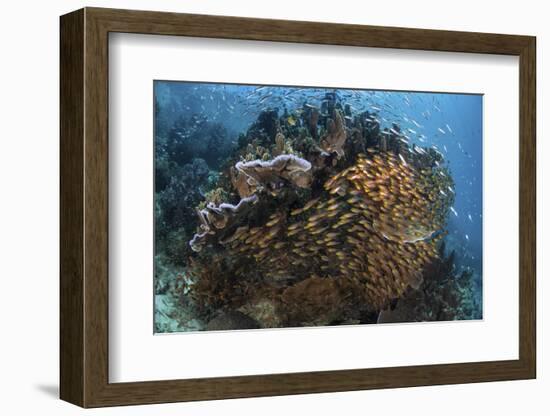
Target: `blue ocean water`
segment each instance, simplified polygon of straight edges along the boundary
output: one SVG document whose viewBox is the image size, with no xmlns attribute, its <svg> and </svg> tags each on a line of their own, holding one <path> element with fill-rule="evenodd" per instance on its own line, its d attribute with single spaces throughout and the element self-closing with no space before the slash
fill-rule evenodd
<svg viewBox="0 0 550 416">
<path fill-rule="evenodd" d="M 415 92 L 274 86 L 220 84 L 163 81 L 156 81 L 154 88 L 156 108 L 163 110 L 156 112 L 155 125 L 156 135 L 164 135 L 182 114 L 197 114 L 223 126 L 226 132 L 225 139 L 229 148 L 237 146 L 238 135 L 245 132 L 264 110 L 275 109 L 281 114 L 290 113 L 307 105 L 321 108 L 327 94 L 334 94 L 341 105 L 349 105 L 352 113 L 370 112 L 376 115 L 382 127 L 392 128 L 393 123 L 398 125 L 409 143 L 425 147 L 432 147 L 443 155 L 455 184 L 455 202 L 449 215 L 445 240 L 447 249 L 455 251 L 455 265 L 458 270 L 468 269 L 473 271 L 477 300 L 481 304 L 482 290 L 482 266 L 483 230 L 482 226 L 483 198 L 483 95 L 472 94 Z M 210 163 L 209 169 L 218 169 Z"/>
</svg>

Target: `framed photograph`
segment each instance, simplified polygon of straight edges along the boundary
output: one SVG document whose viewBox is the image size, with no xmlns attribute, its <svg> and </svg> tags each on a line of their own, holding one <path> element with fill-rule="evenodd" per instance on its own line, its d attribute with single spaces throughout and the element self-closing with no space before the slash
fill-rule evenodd
<svg viewBox="0 0 550 416">
<path fill-rule="evenodd" d="M 536 377 L 535 288 L 535 111 L 535 37 L 90 8 L 61 16 L 61 381 L 60 398 L 83 407 L 92 407 L 524 379 Z"/>
</svg>

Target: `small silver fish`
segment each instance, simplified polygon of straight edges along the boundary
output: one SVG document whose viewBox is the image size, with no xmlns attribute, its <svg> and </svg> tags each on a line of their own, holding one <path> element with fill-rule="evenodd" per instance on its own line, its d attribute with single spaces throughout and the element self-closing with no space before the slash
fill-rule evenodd
<svg viewBox="0 0 550 416">
<path fill-rule="evenodd" d="M 267 100 L 267 99 L 271 97 L 271 95 L 273 94 L 269 93 L 267 94 L 260 99 L 259 102 L 262 103 Z"/>
<path fill-rule="evenodd" d="M 450 209 L 456 217 L 458 217 L 458 213 L 457 212 L 454 208 L 455 207 L 450 207 Z"/>
<path fill-rule="evenodd" d="M 403 164 L 403 165 L 407 166 L 407 164 L 405 160 L 401 154 L 398 155 L 400 159 Z"/>
<path fill-rule="evenodd" d="M 424 154 L 425 152 L 421 147 L 415 146 L 413 147 L 414 151 L 415 151 L 419 154 Z"/>
</svg>

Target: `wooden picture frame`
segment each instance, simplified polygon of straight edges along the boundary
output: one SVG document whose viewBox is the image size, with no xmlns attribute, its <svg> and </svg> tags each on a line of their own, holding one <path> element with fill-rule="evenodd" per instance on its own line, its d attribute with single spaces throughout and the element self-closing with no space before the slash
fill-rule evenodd
<svg viewBox="0 0 550 416">
<path fill-rule="evenodd" d="M 457 32 L 230 17 L 92 8 L 85 8 L 60 17 L 61 35 L 61 146 L 60 347 L 60 395 L 62 399 L 83 407 L 93 407 L 327 392 L 536 378 L 536 293 L 535 289 L 536 237 L 535 61 L 536 45 L 534 37 L 526 36 Z M 520 127 L 518 148 L 520 160 L 519 255 L 519 359 L 515 360 L 298 373 L 123 383 L 109 383 L 108 375 L 108 35 L 113 32 L 356 46 L 509 55 L 518 56 L 520 61 L 519 100 Z"/>
</svg>

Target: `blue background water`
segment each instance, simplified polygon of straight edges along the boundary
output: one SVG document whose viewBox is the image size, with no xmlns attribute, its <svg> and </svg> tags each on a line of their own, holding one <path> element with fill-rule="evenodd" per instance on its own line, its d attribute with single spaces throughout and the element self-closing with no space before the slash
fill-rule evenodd
<svg viewBox="0 0 550 416">
<path fill-rule="evenodd" d="M 228 131 L 228 140 L 236 146 L 238 134 L 244 132 L 263 110 L 277 107 L 281 113 L 286 109 L 290 111 L 302 107 L 305 103 L 319 107 L 326 92 L 336 92 L 343 104 L 351 104 L 353 113 L 367 110 L 376 113 L 382 127 L 391 127 L 392 123 L 398 124 L 406 134 L 412 144 L 434 147 L 444 155 L 455 183 L 455 203 L 448 222 L 447 248 L 455 250 L 456 256 L 455 264 L 458 269 L 473 268 L 477 299 L 481 301 L 482 285 L 482 239 L 483 117 L 483 99 L 481 95 L 469 94 L 330 89 L 318 88 L 217 84 L 156 81 L 154 91 L 157 108 L 163 108 L 157 115 L 156 134 L 163 134 L 163 128 L 168 129 L 181 114 L 198 114 L 207 116 L 209 120 L 221 123 Z"/>
</svg>

